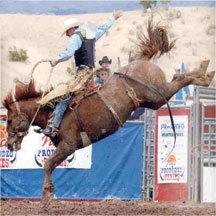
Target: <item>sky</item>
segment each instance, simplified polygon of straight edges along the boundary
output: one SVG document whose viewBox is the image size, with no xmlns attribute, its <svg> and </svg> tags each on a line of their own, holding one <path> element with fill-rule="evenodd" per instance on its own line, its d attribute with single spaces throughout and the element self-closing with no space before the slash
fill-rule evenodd
<svg viewBox="0 0 216 216">
<path fill-rule="evenodd" d="M 18 13 L 33 14 L 48 14 L 65 15 L 72 14 L 99 13 L 110 12 L 121 9 L 125 11 L 135 10 L 142 9 L 142 7 L 139 3 L 139 0 L 110 0 L 112 1 L 106 0 L 78 0 L 80 1 L 74 0 L 63 0 L 59 1 L 47 0 L 39 1 L 41 0 L 0 0 L 0 14 L 14 14 Z M 215 0 L 210 0 L 206 1 L 200 0 L 193 0 L 191 1 L 187 0 L 179 1 L 175 0 L 171 0 L 169 6 L 172 7 L 181 7 L 200 6 L 204 6 L 215 7 Z M 162 5 L 159 0 L 156 7 L 161 7 Z"/>
</svg>

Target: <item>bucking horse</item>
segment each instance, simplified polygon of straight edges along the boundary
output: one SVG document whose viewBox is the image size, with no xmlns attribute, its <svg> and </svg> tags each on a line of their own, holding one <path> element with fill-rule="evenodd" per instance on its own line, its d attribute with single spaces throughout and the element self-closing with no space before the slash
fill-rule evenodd
<svg viewBox="0 0 216 216">
<path fill-rule="evenodd" d="M 52 155 L 48 158 L 44 165 L 44 181 L 41 201 L 43 205 L 48 205 L 53 196 L 54 186 L 51 179 L 51 175 L 54 169 L 66 159 L 67 157 L 78 149 L 85 147 L 98 141 L 116 132 L 127 120 L 133 111 L 140 107 L 144 107 L 152 109 L 158 109 L 163 105 L 175 94 L 182 88 L 188 85 L 195 85 L 208 87 L 213 79 L 215 71 L 206 73 L 209 61 L 202 61 L 198 68 L 184 74 L 175 74 L 171 82 L 167 82 L 164 72 L 156 65 L 148 60 L 157 55 L 161 55 L 171 50 L 174 45 L 175 41 L 169 42 L 166 29 L 158 25 L 154 26 L 150 21 L 147 27 L 148 37 L 141 33 L 138 38 L 139 40 L 140 53 L 136 55 L 135 59 L 125 66 L 121 68 L 119 72 L 112 75 L 102 87 L 82 99 L 76 109 L 68 109 L 64 115 L 59 130 L 59 136 L 51 139 L 56 147 Z M 8 111 L 7 129 L 8 133 L 7 143 L 8 147 L 11 151 L 18 151 L 21 147 L 23 137 L 27 135 L 29 128 L 31 124 L 44 128 L 46 127 L 49 116 L 53 111 L 49 106 L 43 106 L 38 108 L 39 104 L 37 102 L 41 99 L 43 92 L 36 89 L 33 78 L 28 84 L 17 82 L 15 87 L 16 91 L 12 93 L 12 91 L 3 99 L 2 103 Z M 85 132 L 90 142 L 84 142 L 81 133 Z M 35 115 L 38 109 L 37 115 Z"/>
</svg>

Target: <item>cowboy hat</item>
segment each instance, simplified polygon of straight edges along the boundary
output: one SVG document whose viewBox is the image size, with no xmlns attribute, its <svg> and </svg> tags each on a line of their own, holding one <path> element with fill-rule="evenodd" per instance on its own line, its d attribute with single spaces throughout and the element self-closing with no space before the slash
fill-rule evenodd
<svg viewBox="0 0 216 216">
<path fill-rule="evenodd" d="M 74 27 L 77 27 L 83 24 L 84 23 L 79 22 L 77 19 L 73 18 L 66 20 L 64 23 L 63 31 L 61 35 L 62 37 L 66 32 L 66 31 Z"/>
<path fill-rule="evenodd" d="M 109 60 L 107 56 L 105 56 L 102 58 L 103 59 L 99 61 L 99 63 L 101 66 L 104 62 L 106 64 L 111 64 L 112 60 L 112 59 Z"/>
</svg>

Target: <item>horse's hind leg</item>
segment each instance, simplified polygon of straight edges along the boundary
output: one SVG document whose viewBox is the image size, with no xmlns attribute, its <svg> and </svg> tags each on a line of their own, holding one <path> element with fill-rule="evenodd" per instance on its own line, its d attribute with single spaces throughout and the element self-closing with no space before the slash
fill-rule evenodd
<svg viewBox="0 0 216 216">
<path fill-rule="evenodd" d="M 210 61 L 202 61 L 199 68 L 187 73 L 183 74 L 175 74 L 171 82 L 166 84 L 166 90 L 164 93 L 164 94 L 168 100 L 182 88 L 188 85 L 192 85 L 205 86 L 205 87 L 209 86 L 213 79 L 215 74 L 214 70 L 213 72 L 206 73 L 209 62 Z"/>
<path fill-rule="evenodd" d="M 185 74 L 187 76 L 193 79 L 191 84 L 201 86 L 208 87 L 212 81 L 214 77 L 215 73 L 215 71 L 210 72 L 206 73 L 209 64 L 209 60 L 205 60 L 200 63 L 200 67 L 198 69 L 194 69 L 194 70 L 190 72 Z"/>
<path fill-rule="evenodd" d="M 210 72 L 206 73 L 208 65 L 209 65 L 209 60 L 205 60 L 207 61 L 202 61 L 199 68 L 195 69 L 190 72 L 183 74 L 175 74 L 171 83 L 176 85 L 180 87 L 181 88 L 187 85 L 191 85 L 189 84 L 195 85 L 208 87 L 212 81 L 214 77 L 215 73 L 215 71 Z M 177 83 L 179 84 L 176 84 Z"/>
<path fill-rule="evenodd" d="M 76 150 L 72 148 L 71 149 L 71 145 L 65 142 L 60 142 L 57 147 L 53 154 L 49 157 L 45 163 L 44 168 L 44 182 L 42 194 L 42 198 L 41 202 L 44 208 L 46 208 L 49 204 L 53 197 L 52 191 L 54 191 L 54 186 L 51 179 L 51 175 L 54 169 L 61 163 L 71 154 Z"/>
<path fill-rule="evenodd" d="M 215 71 L 211 71 L 213 72 L 208 72 L 205 76 L 195 77 L 193 75 L 193 79 L 191 84 L 201 86 L 208 87 L 212 81 L 214 77 L 215 73 Z"/>
</svg>

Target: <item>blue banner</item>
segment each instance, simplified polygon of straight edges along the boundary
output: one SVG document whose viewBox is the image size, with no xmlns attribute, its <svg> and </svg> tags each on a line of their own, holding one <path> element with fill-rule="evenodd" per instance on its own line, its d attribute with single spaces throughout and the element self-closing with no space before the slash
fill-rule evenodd
<svg viewBox="0 0 216 216">
<path fill-rule="evenodd" d="M 143 142 L 143 124 L 126 123 L 123 128 L 122 128 L 113 135 L 106 138 L 96 143 L 92 147 L 92 169 L 55 169 L 52 175 L 52 179 L 55 186 L 54 194 L 59 199 L 101 199 L 118 198 L 122 200 L 142 199 L 142 194 L 141 190 L 142 184 L 142 164 Z M 16 170 L 1 170 L 1 198 L 18 198 L 37 199 L 41 198 L 44 175 L 43 170 L 39 169 L 20 169 Z"/>
</svg>

